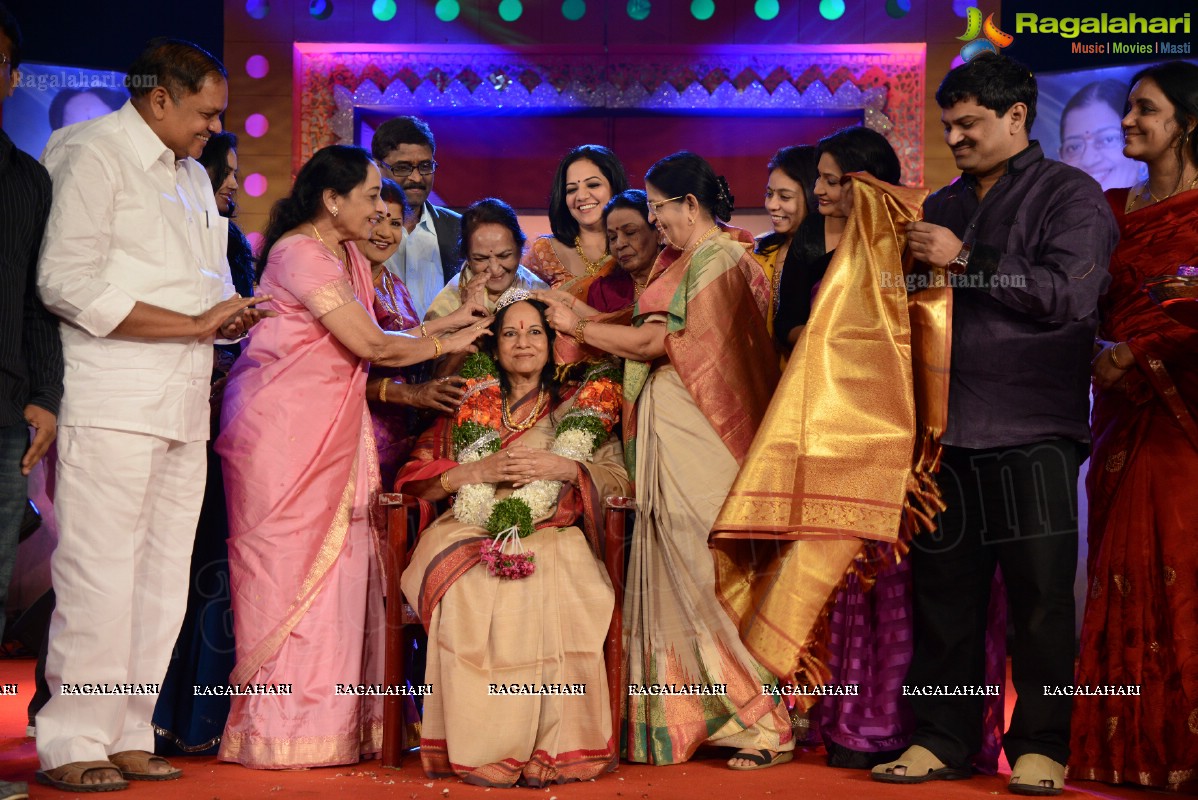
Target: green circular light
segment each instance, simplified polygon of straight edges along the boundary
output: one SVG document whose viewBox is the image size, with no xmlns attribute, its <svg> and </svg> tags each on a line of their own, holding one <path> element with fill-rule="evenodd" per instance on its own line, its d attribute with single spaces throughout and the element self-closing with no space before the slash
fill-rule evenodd
<svg viewBox="0 0 1198 800">
<path fill-rule="evenodd" d="M 459 15 L 461 10 L 460 3 L 456 0 L 437 0 L 435 7 L 435 14 L 440 21 L 445 22 L 450 22 L 456 19 Z"/>
<path fill-rule="evenodd" d="M 776 18 L 780 12 L 780 8 L 778 0 L 756 0 L 754 7 L 755 14 L 760 19 L 766 21 L 772 20 Z"/>
<path fill-rule="evenodd" d="M 886 12 L 891 18 L 900 19 L 906 16 L 911 11 L 911 4 L 910 0 L 887 0 L 886 5 Z"/>
<path fill-rule="evenodd" d="M 309 13 L 313 18 L 321 20 L 326 20 L 331 17 L 333 10 L 333 5 L 332 0 L 310 0 L 309 7 Z"/>
<path fill-rule="evenodd" d="M 372 13 L 375 18 L 380 21 L 385 22 L 392 20 L 395 16 L 397 12 L 397 8 L 395 0 L 375 0 L 372 4 Z"/>
<path fill-rule="evenodd" d="M 499 5 L 498 11 L 502 20 L 509 23 L 517 21 L 521 16 L 523 12 L 523 6 L 521 0 L 502 0 Z"/>
<path fill-rule="evenodd" d="M 651 5 L 650 0 L 629 0 L 626 7 L 627 14 L 632 19 L 638 21 L 643 21 L 649 16 L 651 9 Z"/>
<path fill-rule="evenodd" d="M 585 0 L 565 0 L 562 5 L 562 13 L 565 18 L 570 21 L 578 21 L 585 15 L 586 9 L 586 5 Z"/>
<path fill-rule="evenodd" d="M 820 0 L 819 9 L 820 14 L 825 20 L 834 21 L 843 16 L 846 10 L 844 0 Z"/>
<path fill-rule="evenodd" d="M 715 9 L 715 5 L 714 0 L 692 0 L 690 8 L 691 13 L 694 18 L 701 21 L 705 21 L 709 19 L 713 16 Z"/>
</svg>

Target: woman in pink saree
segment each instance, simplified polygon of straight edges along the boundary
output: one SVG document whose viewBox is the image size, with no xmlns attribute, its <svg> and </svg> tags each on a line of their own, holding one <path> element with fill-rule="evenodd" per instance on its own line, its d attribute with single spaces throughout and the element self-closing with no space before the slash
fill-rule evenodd
<svg viewBox="0 0 1198 800">
<path fill-rule="evenodd" d="M 321 150 L 301 169 L 291 193 L 273 208 L 258 269 L 259 285 L 272 294 L 270 324 L 255 332 L 229 377 L 217 450 L 223 460 L 230 521 L 229 559 L 237 661 L 229 682 L 250 692 L 234 698 L 218 758 L 257 768 L 289 768 L 351 763 L 380 750 L 382 705 L 371 698 L 337 694 L 336 685 L 381 682 L 382 595 L 368 510 L 378 471 L 365 395 L 368 362 L 400 367 L 466 349 L 484 328 L 486 320 L 446 336 L 414 337 L 380 330 L 370 311 L 374 295 L 369 265 L 349 241 L 365 239 L 386 210 L 379 197 L 380 175 L 367 153 L 359 148 L 336 145 Z"/>
</svg>

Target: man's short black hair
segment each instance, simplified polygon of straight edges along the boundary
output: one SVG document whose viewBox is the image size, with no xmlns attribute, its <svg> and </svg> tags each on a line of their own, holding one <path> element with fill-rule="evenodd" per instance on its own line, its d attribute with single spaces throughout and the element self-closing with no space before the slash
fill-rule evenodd
<svg viewBox="0 0 1198 800">
<path fill-rule="evenodd" d="M 960 102 L 972 100 L 982 107 L 992 110 L 1000 117 L 1006 114 L 1014 104 L 1021 102 L 1027 106 L 1026 129 L 1029 134 L 1035 117 L 1038 92 L 1035 77 L 1026 66 L 1004 55 L 984 53 L 949 71 L 938 88 L 935 97 L 941 109 L 947 109 Z"/>
<path fill-rule="evenodd" d="M 434 155 L 436 150 L 435 137 L 426 122 L 414 116 L 402 116 L 387 121 L 380 126 L 373 136 L 371 146 L 372 156 L 380 162 L 390 153 L 401 145 L 407 144 L 427 146 Z"/>
<path fill-rule="evenodd" d="M 3 3 L 0 3 L 0 28 L 12 43 L 11 64 L 11 69 L 16 70 L 19 66 L 21 59 L 21 51 L 23 43 L 23 39 L 20 27 L 15 18 Z"/>
<path fill-rule="evenodd" d="M 179 103 L 183 98 L 198 92 L 206 79 L 213 75 L 227 81 L 227 71 L 221 62 L 205 50 L 190 42 L 178 39 L 160 37 L 150 40 L 143 51 L 128 69 L 126 80 L 127 88 L 133 98 L 145 97 L 157 86 L 164 87 L 174 102 Z"/>
</svg>

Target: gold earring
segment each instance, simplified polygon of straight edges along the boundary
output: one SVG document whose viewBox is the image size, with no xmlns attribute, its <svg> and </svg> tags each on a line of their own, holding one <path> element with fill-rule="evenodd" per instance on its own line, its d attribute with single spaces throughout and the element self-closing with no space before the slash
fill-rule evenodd
<svg viewBox="0 0 1198 800">
<path fill-rule="evenodd" d="M 338 214 L 338 208 L 334 205 L 331 212 L 335 218 Z"/>
</svg>

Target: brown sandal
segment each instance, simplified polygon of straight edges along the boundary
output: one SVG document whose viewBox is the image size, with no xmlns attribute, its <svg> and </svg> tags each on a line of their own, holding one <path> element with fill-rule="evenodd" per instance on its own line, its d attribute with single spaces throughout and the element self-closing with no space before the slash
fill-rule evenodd
<svg viewBox="0 0 1198 800">
<path fill-rule="evenodd" d="M 139 750 L 130 750 L 115 753 L 110 756 L 111 761 L 120 771 L 124 778 L 131 780 L 158 781 L 165 781 L 177 779 L 182 775 L 182 769 L 174 768 L 166 759 L 148 752 Z M 172 768 L 167 771 L 154 771 L 149 768 L 153 764 L 161 764 Z"/>
<path fill-rule="evenodd" d="M 116 765 L 109 761 L 88 761 L 84 762 L 72 762 L 53 768 L 36 772 L 36 780 L 40 783 L 65 791 L 83 793 L 116 791 L 126 789 L 129 784 L 124 780 L 119 780 L 96 783 L 84 783 L 83 778 L 89 772 L 99 770 L 121 771 Z"/>
</svg>

